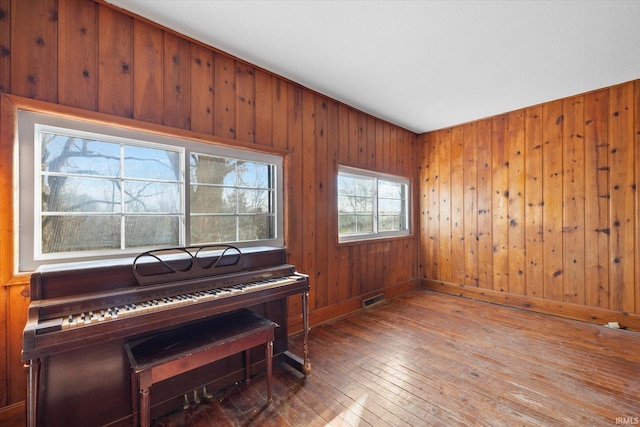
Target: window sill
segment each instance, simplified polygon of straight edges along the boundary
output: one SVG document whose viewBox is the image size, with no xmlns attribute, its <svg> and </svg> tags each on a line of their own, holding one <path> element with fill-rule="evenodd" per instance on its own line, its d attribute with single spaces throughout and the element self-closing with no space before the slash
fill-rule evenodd
<svg viewBox="0 0 640 427">
<path fill-rule="evenodd" d="M 385 236 L 375 237 L 369 237 L 361 239 L 342 241 L 338 240 L 337 245 L 339 247 L 353 246 L 372 243 L 383 243 L 387 241 L 406 240 L 410 240 L 415 238 L 415 234 L 411 233 L 406 235 Z"/>
</svg>

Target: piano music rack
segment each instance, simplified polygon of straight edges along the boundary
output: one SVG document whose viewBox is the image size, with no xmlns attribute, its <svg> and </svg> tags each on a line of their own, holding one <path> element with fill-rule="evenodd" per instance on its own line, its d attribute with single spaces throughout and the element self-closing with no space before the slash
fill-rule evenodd
<svg viewBox="0 0 640 427">
<path fill-rule="evenodd" d="M 230 245 L 205 245 L 201 246 L 176 247 L 156 249 L 137 255 L 132 264 L 132 271 L 139 285 L 147 285 L 185 280 L 209 276 L 241 271 L 243 267 L 242 251 L 234 246 Z"/>
</svg>

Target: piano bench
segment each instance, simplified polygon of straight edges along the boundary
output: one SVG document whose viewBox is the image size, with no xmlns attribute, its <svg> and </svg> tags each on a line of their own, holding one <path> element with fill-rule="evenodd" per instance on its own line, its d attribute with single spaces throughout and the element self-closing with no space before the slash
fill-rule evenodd
<svg viewBox="0 0 640 427">
<path fill-rule="evenodd" d="M 153 384 L 200 367 L 240 352 L 245 353 L 245 380 L 249 379 L 250 375 L 249 349 L 266 343 L 267 405 L 271 402 L 271 383 L 274 329 L 277 324 L 249 310 L 242 310 L 218 317 L 209 320 L 124 344 L 130 361 L 133 414 L 133 425 L 149 426 L 150 422 L 150 389 Z"/>
</svg>

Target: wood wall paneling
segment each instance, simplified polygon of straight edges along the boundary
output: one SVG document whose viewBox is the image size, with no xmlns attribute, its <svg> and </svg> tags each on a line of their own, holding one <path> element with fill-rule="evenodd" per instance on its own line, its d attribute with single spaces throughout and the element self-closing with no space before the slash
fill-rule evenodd
<svg viewBox="0 0 640 427">
<path fill-rule="evenodd" d="M 477 170 L 477 143 L 476 123 L 467 123 L 462 129 L 463 139 L 463 147 L 462 160 L 458 167 L 462 168 L 463 180 L 463 209 L 462 226 L 464 230 L 464 284 L 468 286 L 478 286 L 478 213 Z"/>
<path fill-rule="evenodd" d="M 358 143 L 358 112 L 354 110 L 349 109 L 347 112 L 346 124 L 348 128 L 348 132 L 347 151 L 348 153 L 347 162 L 352 165 L 357 165 L 358 163 L 359 150 Z"/>
<path fill-rule="evenodd" d="M 9 346 L 16 331 L 21 331 L 24 325 L 24 320 L 19 327 L 11 322 L 15 317 L 15 309 L 10 312 L 11 300 L 13 296 L 11 286 L 5 286 L 12 278 L 14 266 L 12 240 L 14 233 L 12 217 L 7 210 L 13 203 L 13 176 L 8 172 L 9 168 L 4 166 L 0 170 L 6 173 L 0 173 L 0 204 L 2 211 L 0 218 L 0 285 L 0 342 L 0 408 L 15 402 L 9 397 L 14 395 L 16 383 L 15 376 L 15 368 L 12 364 L 16 354 L 20 354 L 21 346 L 16 349 Z M 4 98 L 0 104 L 0 165 L 7 165 L 12 164 L 14 153 L 14 146 L 12 142 L 14 138 L 14 131 L 13 126 L 7 126 L 6 123 L 11 123 L 16 120 L 8 103 Z M 20 376 L 24 382 L 24 374 Z M 23 313 L 25 320 L 27 315 Z"/>
<path fill-rule="evenodd" d="M 391 133 L 391 161 L 389 167 L 391 172 L 398 173 L 402 173 L 402 166 L 403 162 L 402 157 L 399 152 L 399 148 L 403 145 L 403 141 L 404 131 L 394 126 Z"/>
<path fill-rule="evenodd" d="M 285 217 L 286 223 L 285 242 L 287 247 L 297 249 L 302 247 L 303 236 L 302 231 L 302 203 L 296 202 L 302 199 L 303 190 L 301 177 L 303 170 L 302 158 L 303 152 L 300 142 L 302 138 L 302 90 L 295 86 L 291 86 L 287 88 L 287 107 L 288 124 L 287 139 L 291 142 L 288 147 L 289 153 L 287 159 L 289 175 L 285 175 L 286 188 L 285 199 L 285 208 L 287 212 Z M 301 252 L 288 250 L 290 262 L 296 265 L 301 265 L 303 258 Z"/>
<path fill-rule="evenodd" d="M 289 144 L 288 133 L 288 113 L 287 115 L 289 101 L 288 92 L 290 84 L 271 75 L 271 81 L 272 99 L 271 99 L 273 118 L 270 123 L 272 136 L 273 146 L 280 149 L 287 149 Z"/>
<path fill-rule="evenodd" d="M 356 126 L 357 140 L 357 157 L 356 164 L 362 167 L 367 167 L 368 155 L 367 133 L 366 135 L 367 127 L 367 116 L 363 113 L 359 112 L 356 114 L 357 118 Z"/>
<path fill-rule="evenodd" d="M 275 129 L 272 129 L 272 123 L 275 127 L 274 118 L 274 106 L 275 90 L 272 83 L 272 75 L 261 70 L 255 70 L 255 142 L 259 144 L 269 146 L 273 145 Z M 282 121 L 278 123 L 278 133 L 281 140 L 284 133 L 284 146 L 286 149 L 286 119 L 283 126 Z"/>
<path fill-rule="evenodd" d="M 163 51 L 162 55 L 163 61 L 162 70 L 163 76 L 162 81 L 163 113 L 162 111 L 163 124 L 182 129 L 191 129 L 191 93 L 190 84 L 192 75 L 190 71 L 192 63 L 190 53 L 190 42 L 173 34 L 164 32 L 163 35 Z"/>
<path fill-rule="evenodd" d="M 452 129 L 451 150 L 451 243 L 452 274 L 451 281 L 458 283 L 464 283 L 465 279 L 465 246 L 464 213 L 464 156 L 463 146 L 464 136 L 464 128 L 463 126 Z"/>
<path fill-rule="evenodd" d="M 508 167 L 507 116 L 503 115 L 492 118 L 491 146 L 492 160 L 491 179 L 493 192 L 491 197 L 492 215 L 493 259 L 493 289 L 502 292 L 508 292 L 509 278 L 508 263 L 509 259 L 508 242 L 508 230 L 509 226 L 508 211 L 509 192 L 508 187 Z"/>
<path fill-rule="evenodd" d="M 488 119 L 478 122 L 477 133 L 478 177 L 477 175 L 478 207 L 478 286 L 482 288 L 489 289 L 493 289 L 493 261 L 492 218 L 492 170 L 491 147 L 491 139 L 492 119 Z"/>
<path fill-rule="evenodd" d="M 391 166 L 393 159 L 392 150 L 395 133 L 395 128 L 387 123 L 385 123 L 383 127 L 383 134 L 382 169 L 390 172 L 392 171 Z"/>
<path fill-rule="evenodd" d="M 2 365 L 0 365 L 0 372 L 3 374 L 0 378 L 4 379 L 0 384 L 0 408 L 6 406 L 10 403 L 8 396 L 10 392 L 9 373 L 9 359 L 10 351 L 8 335 L 9 331 L 7 319 L 8 319 L 7 309 L 9 305 L 8 302 L 10 297 L 8 288 L 3 286 L 0 290 L 0 361 L 2 361 Z"/>
<path fill-rule="evenodd" d="M 562 111 L 563 101 L 557 101 L 543 105 L 543 166 L 542 170 L 544 203 L 543 214 L 544 233 L 543 260 L 544 269 L 543 290 L 543 298 L 548 299 L 562 301 L 562 273 L 562 200 L 562 186 L 563 182 L 562 159 L 562 133 L 564 117 Z"/>
<path fill-rule="evenodd" d="M 334 230 L 338 230 L 337 207 L 337 182 L 335 178 L 338 173 L 337 169 L 338 153 L 340 143 L 339 104 L 331 100 L 326 100 L 327 105 L 326 150 L 326 161 L 324 165 L 324 176 L 320 182 L 319 190 L 324 193 L 324 216 L 320 218 L 317 227 L 323 234 L 318 239 L 324 239 L 327 250 L 327 263 L 326 267 L 327 283 L 327 296 L 326 305 L 333 305 L 342 301 L 340 276 L 339 271 L 339 251 L 336 247 L 336 234 Z M 319 151 L 318 157 L 325 152 Z"/>
<path fill-rule="evenodd" d="M 303 89 L 297 86 L 286 84 L 287 108 L 287 147 L 289 154 L 285 159 L 289 175 L 285 175 L 286 191 L 284 195 L 285 199 L 285 244 L 287 248 L 288 259 L 291 264 L 296 265 L 299 270 L 310 275 L 310 284 L 311 288 L 316 286 L 310 271 L 304 269 L 304 256 L 301 249 L 303 244 L 304 237 L 302 229 L 303 225 L 302 217 L 303 213 L 303 203 L 299 202 L 303 199 L 303 183 L 301 177 L 304 171 L 303 158 L 303 148 L 301 144 L 303 131 L 303 106 L 302 99 Z M 300 299 L 291 297 L 289 301 L 290 312 L 301 313 L 301 304 Z"/>
<path fill-rule="evenodd" d="M 423 184 L 423 190 L 426 194 L 427 200 L 426 199 L 427 208 L 423 220 L 427 225 L 428 239 L 424 239 L 429 245 L 421 252 L 423 255 L 422 263 L 424 271 L 424 277 L 429 278 L 440 277 L 438 272 L 440 256 L 439 255 L 439 220 L 440 216 L 439 211 L 439 168 L 437 143 L 438 139 L 437 133 L 431 133 L 426 140 L 426 152 L 427 162 L 426 166 L 427 172 L 427 178 Z"/>
<path fill-rule="evenodd" d="M 89 110 L 97 110 L 98 52 L 97 47 L 98 21 L 96 11 L 97 5 L 87 2 L 82 2 L 75 8 L 59 8 L 58 19 L 58 34 L 59 46 L 58 59 L 59 63 L 58 76 L 58 98 L 60 103 Z"/>
<path fill-rule="evenodd" d="M 11 0 L 0 0 L 0 92 L 10 92 L 11 88 L 11 18 Z"/>
<path fill-rule="evenodd" d="M 508 189 L 508 217 L 508 292 L 518 294 L 525 294 L 525 234 L 525 162 L 524 158 L 525 152 L 525 132 L 524 109 L 508 113 L 507 121 L 508 163 L 507 171 Z"/>
<path fill-rule="evenodd" d="M 313 250 L 314 264 L 314 280 L 316 288 L 316 306 L 326 306 L 328 301 L 328 293 L 329 279 L 328 274 L 330 253 L 334 252 L 335 239 L 329 240 L 327 234 L 333 235 L 333 231 L 328 228 L 329 215 L 335 215 L 326 208 L 330 205 L 329 198 L 336 198 L 329 194 L 327 185 L 329 178 L 328 172 L 329 168 L 328 125 L 328 104 L 326 98 L 316 95 L 314 99 L 315 124 L 313 144 L 315 148 L 308 148 L 313 160 L 315 176 L 309 171 L 310 178 L 313 182 L 313 189 L 308 193 L 313 199 L 316 207 L 314 221 L 311 225 L 315 234 L 315 246 Z M 304 162 L 306 166 L 310 162 Z"/>
<path fill-rule="evenodd" d="M 635 269 L 635 279 L 633 287 L 633 291 L 635 294 L 635 306 L 634 313 L 640 313 L 640 224 L 640 192 L 639 188 L 640 182 L 640 81 L 637 80 L 633 82 L 634 87 L 633 120 L 634 124 L 633 129 L 634 140 L 633 144 L 635 148 L 634 154 L 635 162 L 635 179 L 633 187 L 635 198 L 635 231 L 634 235 L 635 239 L 635 261 L 634 265 Z"/>
<path fill-rule="evenodd" d="M 377 146 L 376 131 L 376 124 L 377 120 L 372 117 L 367 117 L 366 123 L 367 157 L 367 161 L 366 163 L 368 168 L 375 169 L 376 167 L 376 150 Z M 404 150 L 404 146 L 399 149 Z M 402 153 L 404 156 L 404 151 Z"/>
<path fill-rule="evenodd" d="M 163 55 L 164 51 L 163 44 L 163 32 L 159 28 L 134 19 L 133 26 L 133 119 L 159 124 L 163 124 L 163 112 L 164 108 L 163 89 L 164 66 Z"/>
<path fill-rule="evenodd" d="M 610 234 L 609 195 L 609 180 L 610 170 L 608 158 L 609 148 L 607 131 L 608 127 L 608 91 L 604 90 L 585 95 L 585 131 L 584 135 L 585 145 L 585 244 L 586 251 L 585 258 L 585 305 L 590 306 L 607 308 L 609 297 L 609 238 Z"/>
<path fill-rule="evenodd" d="M 633 84 L 627 84 L 614 87 L 610 92 L 609 114 L 610 182 L 610 205 L 612 226 L 611 231 L 611 254 L 612 262 L 610 270 L 610 308 L 633 312 L 635 307 L 634 287 L 635 283 L 634 271 L 635 205 L 635 187 L 633 120 Z"/>
<path fill-rule="evenodd" d="M 58 13 L 55 0 L 39 0 L 35 2 L 29 1 L 14 1 L 11 5 L 11 29 L 12 33 L 11 44 L 11 90 L 13 94 L 53 102 L 57 102 L 58 87 L 57 83 L 58 75 L 57 61 L 58 46 L 57 35 Z"/>
<path fill-rule="evenodd" d="M 525 295 L 536 297 L 543 297 L 544 293 L 543 285 L 544 281 L 543 245 L 544 239 L 543 217 L 544 207 L 543 180 L 542 166 L 543 162 L 542 108 L 538 106 L 525 109 L 525 149 L 524 153 L 525 197 L 525 215 L 524 219 L 525 237 Z"/>
<path fill-rule="evenodd" d="M 0 414 L 3 410 L 2 407 L 9 407 L 8 413 L 11 418 L 15 412 L 15 404 L 24 400 L 26 393 L 26 379 L 23 365 L 21 361 L 22 333 L 25 323 L 29 301 L 28 275 L 14 276 L 14 252 L 13 248 L 14 224 L 11 213 L 14 199 L 14 183 L 11 168 L 14 158 L 14 139 L 15 135 L 13 123 L 17 120 L 13 106 L 5 99 L 1 99 L 0 104 L 0 170 L 0 309 Z M 0 425 L 3 419 L 0 415 Z"/>
<path fill-rule="evenodd" d="M 316 308 L 316 295 L 321 293 L 320 284 L 316 278 L 317 272 L 315 265 L 315 250 L 316 230 L 315 226 L 316 220 L 316 175 L 315 171 L 316 165 L 315 153 L 316 133 L 316 108 L 315 94 L 305 91 L 302 95 L 302 106 L 303 110 L 302 121 L 302 151 L 301 164 L 303 168 L 299 177 L 302 182 L 301 202 L 307 209 L 304 209 L 301 220 L 302 224 L 302 260 L 301 269 L 309 274 L 314 284 L 310 291 L 310 310 Z"/>
<path fill-rule="evenodd" d="M 422 135 L 422 161 L 427 166 L 421 173 L 421 231 L 427 235 L 420 238 L 421 276 L 426 287 L 595 322 L 616 319 L 632 328 L 640 328 L 640 256 L 637 251 L 640 222 L 637 182 L 640 175 L 640 93 L 638 80 Z M 477 236 L 477 245 L 465 241 L 464 256 L 461 260 L 443 239 L 450 235 L 453 226 L 447 218 L 455 214 L 458 203 L 464 204 L 464 240 Z M 440 263 L 449 263 L 449 257 L 465 264 L 465 275 L 461 280 L 446 267 L 433 268 L 432 256 Z M 464 196 L 461 203 L 456 196 L 460 191 L 456 170 L 462 166 Z M 463 149 L 459 150 L 455 142 L 459 133 L 463 135 Z M 476 270 L 478 291 L 472 277 Z M 456 246 L 456 232 L 450 241 Z"/>
<path fill-rule="evenodd" d="M 214 76 L 215 80 L 215 103 L 214 107 L 215 115 L 215 134 L 226 138 L 235 139 L 236 132 L 235 127 L 235 117 L 236 111 L 235 104 L 236 100 L 235 91 L 235 63 L 234 59 L 218 54 L 215 54 L 214 62 L 215 66 Z"/>
<path fill-rule="evenodd" d="M 190 106 L 191 129 L 195 131 L 210 134 L 214 134 L 214 74 L 213 53 L 208 49 L 195 43 L 190 43 L 190 50 L 191 59 L 189 68 L 190 74 L 190 84 L 193 88 L 194 95 L 197 90 L 198 96 L 189 96 Z"/>
<path fill-rule="evenodd" d="M 384 123 L 380 120 L 375 120 L 375 145 L 374 166 L 376 170 L 384 170 L 384 147 L 385 143 L 384 134 Z"/>
<path fill-rule="evenodd" d="M 585 269 L 585 197 L 584 126 L 584 97 L 577 97 L 564 100 L 563 143 L 563 200 L 562 204 L 563 224 L 562 230 L 563 234 L 563 301 L 581 304 L 585 303 L 585 291 L 584 287 Z"/>
<path fill-rule="evenodd" d="M 7 328 L 7 373 L 6 377 L 7 385 L 7 404 L 23 401 L 26 397 L 25 378 L 25 373 L 24 364 L 21 360 L 21 355 L 20 351 L 14 351 L 22 348 L 22 332 L 25 323 L 27 310 L 30 302 L 29 295 L 29 284 L 25 282 L 4 288 L 7 296 L 6 326 Z"/>
<path fill-rule="evenodd" d="M 133 102 L 133 19 L 110 8 L 98 7 L 98 26 L 99 30 L 98 41 L 98 111 L 116 116 L 132 118 L 134 113 Z"/>
<path fill-rule="evenodd" d="M 438 173 L 439 196 L 436 201 L 439 206 L 439 230 L 438 271 L 439 275 L 443 280 L 450 281 L 452 276 L 451 241 L 451 177 L 451 129 L 446 129 L 438 133 L 438 141 L 437 146 L 441 153 L 438 159 Z"/>
<path fill-rule="evenodd" d="M 236 96 L 236 138 L 241 141 L 250 142 L 255 142 L 255 116 L 256 112 L 255 107 L 255 77 L 254 68 L 240 62 L 236 62 L 236 74 L 235 78 L 236 84 L 235 88 Z"/>
</svg>

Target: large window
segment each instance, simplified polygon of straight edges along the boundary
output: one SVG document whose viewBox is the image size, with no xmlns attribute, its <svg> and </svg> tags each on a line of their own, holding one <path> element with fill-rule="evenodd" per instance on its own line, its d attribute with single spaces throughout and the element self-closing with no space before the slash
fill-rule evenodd
<svg viewBox="0 0 640 427">
<path fill-rule="evenodd" d="M 138 253 L 150 248 L 219 243 L 231 243 L 238 246 L 261 245 L 282 246 L 282 158 L 277 156 L 101 125 L 34 113 L 21 112 L 19 132 L 19 270 L 30 270 L 43 263 L 110 257 Z"/>
<path fill-rule="evenodd" d="M 338 230 L 340 242 L 394 236 L 408 235 L 410 231 L 409 204 L 409 180 L 405 178 L 342 166 L 339 166 L 338 181 Z"/>
</svg>

